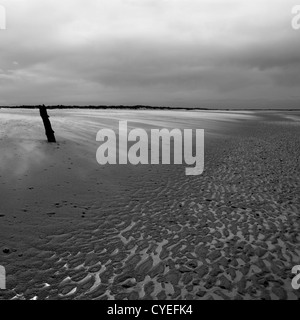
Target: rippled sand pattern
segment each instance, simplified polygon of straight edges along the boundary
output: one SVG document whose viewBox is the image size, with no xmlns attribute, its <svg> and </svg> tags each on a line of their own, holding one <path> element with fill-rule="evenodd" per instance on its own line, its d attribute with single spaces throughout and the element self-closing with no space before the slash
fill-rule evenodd
<svg viewBox="0 0 300 320">
<path fill-rule="evenodd" d="M 9 290 L 0 292 L 0 299 L 202 299 L 300 299 L 300 292 L 291 288 L 292 267 L 300 262 L 300 125 L 286 121 L 267 123 L 261 121 L 257 125 L 253 122 L 239 134 L 235 133 L 211 140 L 206 147 L 205 172 L 202 176 L 186 177 L 182 166 L 140 166 L 131 169 L 125 174 L 122 186 L 109 196 L 93 199 L 76 196 L 72 205 L 81 214 L 75 218 L 72 226 L 60 221 L 55 208 L 45 216 L 44 221 L 51 224 L 56 218 L 59 223 L 48 230 L 39 232 L 20 256 L 15 253 L 15 261 L 8 257 L 14 253 L 0 255 L 7 264 Z M 56 209 L 71 210 L 70 203 L 56 203 Z M 119 168 L 113 171 L 115 181 Z"/>
</svg>

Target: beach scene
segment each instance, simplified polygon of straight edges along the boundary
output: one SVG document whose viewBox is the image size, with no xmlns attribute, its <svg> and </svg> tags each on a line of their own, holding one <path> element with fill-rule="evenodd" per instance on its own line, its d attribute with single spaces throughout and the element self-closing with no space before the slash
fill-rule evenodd
<svg viewBox="0 0 300 320">
<path fill-rule="evenodd" d="M 97 300 L 95 314 L 102 318 L 124 315 L 134 317 L 145 316 L 188 315 L 200 319 L 205 313 L 203 300 L 300 300 L 300 0 L 158 0 L 0 0 L 0 305 L 21 300 Z M 228 304 L 228 312 L 222 307 L 208 307 L 208 314 L 219 310 L 221 317 L 234 311 L 239 317 L 246 312 L 260 314 L 256 308 L 247 307 L 239 313 Z M 8 312 L 21 311 L 10 306 Z M 276 305 L 285 312 L 293 310 Z M 57 308 L 47 308 L 57 314 Z"/>
<path fill-rule="evenodd" d="M 300 200 L 299 196 L 300 112 L 221 111 L 182 111 L 52 110 L 48 111 L 56 136 L 57 144 L 50 144 L 45 141 L 43 124 L 37 110 L 0 109 L 0 156 L 1 198 L 0 211 L 1 263 L 6 267 L 8 291 L 0 291 L 0 299 L 299 299 L 299 292 L 292 288 L 292 267 L 300 263 Z M 205 128 L 205 170 L 200 176 L 186 176 L 181 165 L 99 165 L 96 160 L 97 141 L 96 134 L 102 127 L 117 128 L 119 120 L 127 120 L 130 126 L 142 128 Z"/>
</svg>

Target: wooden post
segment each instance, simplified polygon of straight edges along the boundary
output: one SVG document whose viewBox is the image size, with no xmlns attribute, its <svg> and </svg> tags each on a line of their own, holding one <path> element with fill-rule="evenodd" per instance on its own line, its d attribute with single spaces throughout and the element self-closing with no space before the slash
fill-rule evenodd
<svg viewBox="0 0 300 320">
<path fill-rule="evenodd" d="M 49 117 L 47 113 L 47 109 L 46 109 L 45 105 L 39 107 L 40 113 L 40 117 L 41 115 L 44 125 L 45 129 L 45 133 L 47 137 L 48 141 L 48 142 L 53 143 L 57 142 L 56 141 L 53 129 L 52 130 L 50 119 L 49 121 Z"/>
</svg>

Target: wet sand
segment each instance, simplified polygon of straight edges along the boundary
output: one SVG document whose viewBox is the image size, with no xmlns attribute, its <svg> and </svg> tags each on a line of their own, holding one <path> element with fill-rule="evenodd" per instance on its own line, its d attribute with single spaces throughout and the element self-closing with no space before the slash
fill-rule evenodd
<svg viewBox="0 0 300 320">
<path fill-rule="evenodd" d="M 0 299 L 276 299 L 300 299 L 300 292 L 291 287 L 292 267 L 300 262 L 300 112 L 227 112 L 109 111 L 49 111 L 58 144 L 45 143 L 44 130 L 37 110 L 14 110 L 0 109 L 0 262 L 7 270 L 7 290 L 0 292 Z M 184 165 L 130 165 L 100 166 L 96 161 L 96 151 L 99 144 L 95 139 L 97 131 L 103 128 L 117 128 L 118 121 L 127 119 L 132 127 L 142 127 L 148 130 L 155 127 L 205 129 L 205 172 L 200 176 L 185 176 Z"/>
</svg>

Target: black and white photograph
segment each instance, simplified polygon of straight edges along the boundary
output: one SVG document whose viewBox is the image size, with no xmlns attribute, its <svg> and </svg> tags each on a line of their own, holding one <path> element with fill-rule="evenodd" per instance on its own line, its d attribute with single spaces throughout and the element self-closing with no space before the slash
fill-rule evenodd
<svg viewBox="0 0 300 320">
<path fill-rule="evenodd" d="M 202 302 L 193 300 L 300 300 L 300 0 L 0 0 L 0 302 L 15 300 L 100 300 L 107 300 L 101 316 L 128 315 L 132 317 L 184 315 L 188 318 L 201 310 Z M 150 301 L 145 308 L 139 301 Z"/>
</svg>

